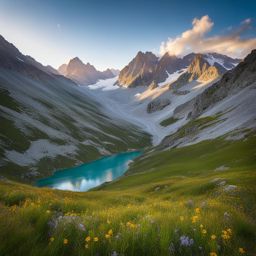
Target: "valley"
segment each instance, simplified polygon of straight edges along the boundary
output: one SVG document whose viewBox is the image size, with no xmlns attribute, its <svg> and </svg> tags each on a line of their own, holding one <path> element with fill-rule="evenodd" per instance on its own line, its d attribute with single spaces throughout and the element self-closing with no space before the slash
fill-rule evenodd
<svg viewBox="0 0 256 256">
<path fill-rule="evenodd" d="M 78 57 L 74 57 L 57 68 L 42 64 L 30 56 L 23 54 L 12 44 L 0 35 L 0 241 L 0 256 L 90 255 L 123 256 L 161 255 L 182 256 L 226 256 L 255 255 L 256 221 L 256 172 L 256 50 L 253 46 L 245 57 L 239 58 L 212 51 L 192 52 L 174 55 L 167 51 L 160 55 L 147 51 L 139 51 L 131 61 L 120 70 L 108 68 L 101 71 L 88 62 L 84 62 Z M 209 16 L 203 16 L 201 20 L 194 18 L 193 29 L 182 34 L 178 41 L 205 27 L 200 25 Z"/>
</svg>

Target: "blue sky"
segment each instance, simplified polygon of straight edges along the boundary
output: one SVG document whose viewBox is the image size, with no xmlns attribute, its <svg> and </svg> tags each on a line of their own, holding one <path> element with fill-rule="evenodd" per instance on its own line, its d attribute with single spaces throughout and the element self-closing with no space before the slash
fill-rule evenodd
<svg viewBox="0 0 256 256">
<path fill-rule="evenodd" d="M 32 56 L 44 64 L 49 64 L 56 67 L 73 57 L 78 56 L 85 62 L 89 62 L 101 70 L 108 67 L 121 68 L 133 58 L 139 50 L 158 53 L 161 42 L 165 42 L 170 38 L 175 38 L 185 31 L 191 29 L 192 21 L 196 16 L 198 19 L 207 14 L 214 24 L 207 33 L 208 37 L 219 36 L 225 36 L 231 30 L 240 26 L 242 21 L 250 19 L 252 25 L 256 14 L 256 1 L 231 1 L 225 0 L 205 1 L 170 1 L 137 1 L 104 1 L 46 0 L 42 1 L 36 0 L 0 0 L 0 33 L 9 41 L 13 43 L 24 53 Z M 244 39 L 256 37 L 256 32 L 253 25 L 241 35 Z"/>
</svg>

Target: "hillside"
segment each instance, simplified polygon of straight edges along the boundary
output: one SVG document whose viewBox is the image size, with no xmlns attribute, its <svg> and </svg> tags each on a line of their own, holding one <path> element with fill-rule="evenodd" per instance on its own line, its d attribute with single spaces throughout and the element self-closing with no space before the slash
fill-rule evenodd
<svg viewBox="0 0 256 256">
<path fill-rule="evenodd" d="M 256 236 L 255 209 L 255 185 L 256 180 L 255 171 L 255 133 L 248 135 L 244 141 L 228 141 L 223 138 L 204 142 L 191 146 L 159 152 L 143 156 L 131 166 L 130 175 L 94 191 L 83 193 L 77 193 L 30 187 L 5 180 L 0 181 L 0 203 L 1 213 L 0 224 L 1 252 L 5 255 L 93 255 L 97 253 L 101 255 L 154 255 L 158 254 L 178 256 L 191 255 L 209 255 L 212 251 L 224 256 L 240 255 L 239 248 L 243 248 L 247 255 L 253 255 L 256 249 L 254 241 Z M 186 243 L 187 239 L 192 242 Z"/>
<path fill-rule="evenodd" d="M 0 116 L 1 120 L 0 133 L 0 153 L 1 157 L 0 168 L 1 177 L 7 177 L 25 182 L 30 182 L 50 174 L 56 169 L 73 166 L 83 162 L 93 160 L 102 156 L 134 148 L 140 148 L 145 145 L 149 145 L 149 136 L 133 125 L 117 118 L 109 118 L 101 105 L 91 97 L 89 91 L 82 90 L 72 81 L 62 76 L 50 74 L 25 61 L 26 57 L 21 54 L 15 47 L 2 39 L 0 50 Z"/>
</svg>

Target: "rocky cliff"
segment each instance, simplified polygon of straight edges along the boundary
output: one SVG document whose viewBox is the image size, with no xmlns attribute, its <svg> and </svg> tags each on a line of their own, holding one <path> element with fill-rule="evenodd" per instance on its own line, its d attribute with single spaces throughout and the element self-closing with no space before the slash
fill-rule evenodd
<svg viewBox="0 0 256 256">
<path fill-rule="evenodd" d="M 136 56 L 125 68 L 121 70 L 119 76 L 118 81 L 117 81 L 119 85 L 127 87 L 133 87 L 141 85 L 147 85 L 152 82 L 156 65 L 157 65 L 158 59 L 153 53 L 149 52 L 143 53 L 144 52 L 139 52 Z"/>
<path fill-rule="evenodd" d="M 171 89 L 177 89 L 188 83 L 194 81 L 192 80 L 197 80 L 201 82 L 203 82 L 213 80 L 219 77 L 228 70 L 226 70 L 226 69 L 217 63 L 213 63 L 213 65 L 210 65 L 208 61 L 204 58 L 204 55 L 200 54 L 196 54 L 193 59 L 191 63 L 188 67 L 187 72 L 186 72 L 180 76 L 177 80 L 169 85 L 170 90 Z"/>
</svg>

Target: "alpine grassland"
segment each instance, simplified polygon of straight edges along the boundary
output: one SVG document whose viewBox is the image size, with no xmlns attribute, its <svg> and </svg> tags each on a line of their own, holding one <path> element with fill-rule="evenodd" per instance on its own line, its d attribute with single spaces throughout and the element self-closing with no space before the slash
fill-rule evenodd
<svg viewBox="0 0 256 256">
<path fill-rule="evenodd" d="M 51 255 L 171 255 L 179 256 L 194 255 L 224 256 L 255 255 L 256 223 L 256 160 L 256 138 L 254 133 L 250 133 L 241 140 L 228 140 L 224 137 L 180 148 L 167 149 L 163 151 L 149 150 L 131 164 L 127 174 L 115 181 L 106 184 L 87 192 L 71 192 L 40 188 L 11 181 L 7 179 L 2 179 L 0 185 L 0 255 L 32 255 L 36 256 Z"/>
</svg>

